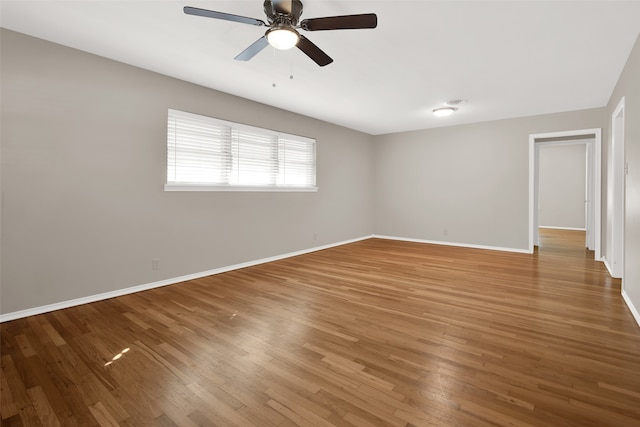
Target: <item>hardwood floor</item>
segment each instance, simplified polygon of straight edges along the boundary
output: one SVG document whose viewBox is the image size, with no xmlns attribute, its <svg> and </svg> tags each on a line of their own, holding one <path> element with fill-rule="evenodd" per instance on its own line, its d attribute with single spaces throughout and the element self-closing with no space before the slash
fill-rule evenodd
<svg viewBox="0 0 640 427">
<path fill-rule="evenodd" d="M 3 426 L 147 426 L 564 426 L 640 426 L 640 329 L 620 296 L 620 281 L 611 279 L 602 264 L 583 248 L 584 233 L 543 230 L 539 252 L 529 255 L 373 239 L 166 287 L 4 323 L 1 327 L 1 417 Z"/>
</svg>

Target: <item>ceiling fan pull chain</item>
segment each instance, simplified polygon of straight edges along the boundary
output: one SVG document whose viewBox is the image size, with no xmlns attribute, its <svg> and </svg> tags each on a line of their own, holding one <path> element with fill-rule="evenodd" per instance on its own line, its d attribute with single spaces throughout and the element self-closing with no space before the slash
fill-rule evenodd
<svg viewBox="0 0 640 427">
<path fill-rule="evenodd" d="M 277 71 L 273 70 L 275 71 L 272 71 L 272 81 L 273 79 L 272 87 L 275 88 L 276 88 L 277 85 L 276 84 Z M 272 49 L 274 62 L 277 63 L 277 57 L 276 59 L 277 53 L 277 49 L 273 48 Z"/>
</svg>

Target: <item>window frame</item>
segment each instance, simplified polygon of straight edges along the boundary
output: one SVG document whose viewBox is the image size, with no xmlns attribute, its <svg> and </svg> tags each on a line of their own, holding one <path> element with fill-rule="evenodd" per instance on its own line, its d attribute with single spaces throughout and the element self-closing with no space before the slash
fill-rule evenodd
<svg viewBox="0 0 640 427">
<path fill-rule="evenodd" d="M 212 117 L 169 108 L 167 115 L 167 131 L 165 177 L 164 191 L 201 191 L 244 192 L 317 192 L 316 174 L 317 168 L 317 142 L 315 138 L 301 136 L 224 120 Z M 202 122 L 208 122 L 215 126 L 228 126 L 231 132 L 237 131 L 242 132 L 257 133 L 263 136 L 274 138 L 272 149 L 275 145 L 276 151 L 280 149 L 278 138 L 295 141 L 311 143 L 313 163 L 311 169 L 313 184 L 308 186 L 275 184 L 259 185 L 251 185 L 196 182 L 189 182 L 169 181 L 170 140 L 169 123 L 173 113 L 174 116 L 196 119 Z M 270 172 L 272 177 L 278 172 Z"/>
</svg>

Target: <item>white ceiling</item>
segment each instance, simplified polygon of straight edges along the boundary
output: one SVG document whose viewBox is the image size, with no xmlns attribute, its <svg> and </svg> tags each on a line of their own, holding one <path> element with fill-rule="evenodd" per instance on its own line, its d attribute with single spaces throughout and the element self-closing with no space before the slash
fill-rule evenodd
<svg viewBox="0 0 640 427">
<path fill-rule="evenodd" d="M 375 12 L 378 16 L 377 29 L 309 32 L 303 33 L 333 58 L 335 62 L 321 69 L 297 49 L 279 52 L 269 46 L 248 63 L 232 59 L 264 33 L 265 28 L 183 14 L 182 7 L 186 5 L 263 19 L 262 0 L 209 1 L 179 0 L 96 1 L 2 0 L 0 14 L 1 27 L 21 32 L 211 88 L 371 134 L 379 134 L 605 106 L 640 31 L 640 1 L 416 1 L 304 0 L 303 18 Z M 449 99 L 468 99 L 452 117 L 436 119 L 430 111 Z"/>
</svg>

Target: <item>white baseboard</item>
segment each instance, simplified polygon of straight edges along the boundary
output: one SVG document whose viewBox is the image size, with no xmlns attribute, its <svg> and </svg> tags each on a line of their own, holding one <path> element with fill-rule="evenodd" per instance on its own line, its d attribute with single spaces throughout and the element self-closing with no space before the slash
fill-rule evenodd
<svg viewBox="0 0 640 427">
<path fill-rule="evenodd" d="M 586 228 L 581 228 L 567 227 L 547 226 L 539 226 L 539 228 L 546 229 L 556 229 L 561 230 L 580 231 L 586 231 Z"/>
<path fill-rule="evenodd" d="M 622 277 L 615 275 L 612 271 L 612 269 L 606 258 L 607 257 L 603 257 L 599 260 L 603 262 L 609 274 L 612 278 L 616 278 L 619 279 Z"/>
<path fill-rule="evenodd" d="M 480 245 L 448 242 L 418 239 L 399 237 L 382 235 L 375 235 L 375 234 L 371 237 L 376 238 L 403 241 L 448 246 L 460 247 L 478 249 L 498 251 L 521 253 L 531 254 L 532 252 L 528 250 L 524 249 L 510 248 Z"/>
<path fill-rule="evenodd" d="M 8 313 L 0 314 L 0 323 L 26 317 L 80 305 L 99 301 L 129 294 L 143 291 L 209 276 L 270 262 L 301 255 L 368 239 L 373 236 L 363 237 L 288 253 L 280 255 L 223 267 L 201 272 L 182 276 L 117 290 L 93 295 L 32 308 Z"/>
<path fill-rule="evenodd" d="M 623 289 L 621 293 L 624 300 L 631 312 L 638 325 L 640 326 L 640 314 L 636 308 L 633 304 L 631 300 L 624 290 Z"/>
<path fill-rule="evenodd" d="M 610 266 L 606 257 L 602 255 L 601 260 L 604 264 L 610 276 L 613 277 L 612 270 Z"/>
</svg>

